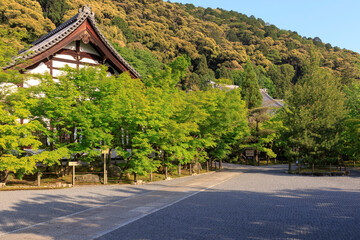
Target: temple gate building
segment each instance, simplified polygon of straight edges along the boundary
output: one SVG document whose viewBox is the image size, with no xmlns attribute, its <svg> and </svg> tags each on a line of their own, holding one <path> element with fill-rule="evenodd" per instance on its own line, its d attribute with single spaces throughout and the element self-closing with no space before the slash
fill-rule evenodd
<svg viewBox="0 0 360 240">
<path fill-rule="evenodd" d="M 67 66 L 78 69 L 87 66 L 98 66 L 102 64 L 107 66 L 109 73 L 117 75 L 124 72 L 128 72 L 132 78 L 141 78 L 140 74 L 116 51 L 105 37 L 97 26 L 95 21 L 94 14 L 89 6 L 85 6 L 79 10 L 79 13 L 44 36 L 32 43 L 30 49 L 20 51 L 19 56 L 16 57 L 14 62 L 4 69 L 15 68 L 22 68 L 24 73 L 37 74 L 41 74 L 47 72 L 55 79 L 61 74 L 61 68 Z M 29 78 L 23 87 L 39 84 L 38 80 Z M 21 64 L 16 64 L 20 60 Z"/>
</svg>

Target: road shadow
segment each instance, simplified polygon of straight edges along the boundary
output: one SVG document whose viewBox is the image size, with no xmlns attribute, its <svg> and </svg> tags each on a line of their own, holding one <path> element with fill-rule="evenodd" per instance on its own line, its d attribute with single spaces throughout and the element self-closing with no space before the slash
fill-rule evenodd
<svg viewBox="0 0 360 240">
<path fill-rule="evenodd" d="M 287 173 L 288 169 L 288 165 L 286 164 L 279 165 L 259 166 L 245 165 L 241 165 L 229 164 L 225 170 L 229 171 L 233 171 L 235 172 L 237 171 L 245 173 L 256 173 L 268 175 L 279 175 L 297 177 L 302 176 L 300 177 L 320 178 L 324 177 L 339 178 L 344 178 L 348 177 L 353 178 L 360 178 L 360 170 L 359 168 L 355 168 L 349 167 L 345 170 L 350 171 L 350 175 L 342 176 L 315 176 L 307 175 L 289 174 Z M 292 170 L 294 171 L 298 168 L 294 165 L 292 165 Z"/>
<path fill-rule="evenodd" d="M 344 191 L 340 189 L 333 189 L 315 190 L 309 189 L 300 191 L 287 190 L 273 193 L 263 193 L 244 191 L 227 191 L 211 190 L 203 192 L 169 207 L 161 210 L 99 238 L 99 240 L 124 239 L 227 239 L 349 239 L 358 239 L 360 235 L 360 201 L 360 192 Z"/>
<path fill-rule="evenodd" d="M 68 215 L 95 207 L 101 206 L 126 199 L 130 196 L 134 196 L 143 194 L 150 191 L 143 189 L 131 186 L 125 187 L 127 188 L 110 189 L 104 194 L 99 187 L 95 187 L 85 193 L 87 194 L 82 196 L 79 188 L 63 189 L 66 191 L 73 191 L 74 193 L 71 197 L 61 192 L 64 190 L 57 190 L 58 194 L 46 194 L 46 190 L 39 191 L 40 193 L 33 197 L 28 197 L 28 191 L 18 191 L 24 193 L 24 200 L 17 201 L 9 206 L 7 209 L 0 211 L 0 239 L 2 239 L 2 234 L 30 226 L 36 224 L 48 221 L 52 219 Z M 0 201 L 6 202 L 6 192 L 0 192 Z"/>
<path fill-rule="evenodd" d="M 360 234 L 360 192 L 347 190 L 339 188 L 325 188 L 320 190 L 308 189 L 294 190 L 290 189 L 273 192 L 267 192 L 226 190 L 216 187 L 199 193 L 176 204 L 149 215 L 98 239 L 257 239 L 357 239 Z M 30 225 L 48 221 L 52 219 L 125 199 L 129 196 L 141 195 L 155 192 L 140 187 L 130 186 L 124 188 L 112 188 L 107 190 L 114 192 L 112 196 L 100 193 L 100 188 L 92 188 L 87 195 L 70 197 L 63 194 L 48 194 L 44 191 L 33 197 L 28 197 L 24 193 L 24 199 L 14 204 L 6 210 L 0 212 L 0 233 L 10 232 Z M 256 167 L 244 168 L 240 167 L 236 169 L 223 170 L 250 173 L 259 173 L 267 175 L 283 175 L 292 176 L 284 173 L 282 167 Z M 175 181 L 179 184 L 192 179 L 190 178 Z M 158 182 L 158 186 L 167 186 L 169 182 Z M 175 192 L 155 190 L 169 195 Z M 189 194 L 199 191 L 195 186 Z M 75 222 L 80 228 L 84 227 L 81 222 Z M 96 222 L 106 220 L 97 218 Z M 1 194 L 2 198 L 7 196 Z"/>
</svg>

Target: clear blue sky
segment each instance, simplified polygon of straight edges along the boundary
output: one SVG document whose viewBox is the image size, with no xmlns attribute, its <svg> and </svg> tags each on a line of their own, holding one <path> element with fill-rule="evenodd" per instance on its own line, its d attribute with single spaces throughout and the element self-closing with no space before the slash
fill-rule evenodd
<svg viewBox="0 0 360 240">
<path fill-rule="evenodd" d="M 286 0 L 194 0 L 172 0 L 172 2 L 187 3 L 191 3 L 196 6 L 216 8 L 221 8 L 227 10 L 233 10 L 247 15 L 248 16 L 254 15 L 256 18 L 260 18 L 267 22 L 276 26 L 281 29 L 295 31 L 302 36 L 311 37 L 319 37 L 325 43 L 329 43 L 333 46 L 337 46 L 341 48 L 345 48 L 360 53 L 360 0 L 304 0 L 300 1 Z"/>
</svg>

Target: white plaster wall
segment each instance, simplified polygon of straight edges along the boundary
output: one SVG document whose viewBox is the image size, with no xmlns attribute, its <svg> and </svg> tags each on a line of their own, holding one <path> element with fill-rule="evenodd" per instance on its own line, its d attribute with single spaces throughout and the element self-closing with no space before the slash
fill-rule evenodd
<svg viewBox="0 0 360 240">
<path fill-rule="evenodd" d="M 80 42 L 80 50 L 81 52 L 85 52 L 93 54 L 100 56 L 98 52 L 89 44 L 85 44 L 82 42 Z"/>
<path fill-rule="evenodd" d="M 53 69 L 53 77 L 57 77 L 62 75 L 63 73 L 63 71 Z"/>
<path fill-rule="evenodd" d="M 43 74 L 47 72 L 48 72 L 49 74 L 50 70 L 43 62 L 41 63 L 35 68 L 27 71 L 27 73 L 34 74 Z"/>
<path fill-rule="evenodd" d="M 6 94 L 6 95 L 16 91 L 17 89 L 17 85 L 12 83 L 0 83 L 0 93 L 2 94 Z"/>
<path fill-rule="evenodd" d="M 40 85 L 40 81 L 37 79 L 29 77 L 24 83 L 24 86 L 25 88 L 38 85 L 39 83 Z"/>
<path fill-rule="evenodd" d="M 42 62 L 35 68 L 27 71 L 27 73 L 32 74 L 39 74 L 50 73 L 50 69 L 45 65 L 46 64 Z M 30 77 L 25 81 L 24 86 L 24 87 L 28 87 L 37 85 L 41 82 L 39 80 L 31 77 Z"/>
<path fill-rule="evenodd" d="M 76 42 L 75 41 L 68 44 L 68 45 L 64 47 L 65 49 L 76 50 Z"/>
<path fill-rule="evenodd" d="M 86 63 L 99 64 L 99 62 L 93 59 L 87 58 L 83 58 L 79 61 L 82 63 Z"/>
<path fill-rule="evenodd" d="M 53 56 L 55 57 L 68 60 L 75 60 L 73 56 L 62 54 L 57 54 Z"/>
<path fill-rule="evenodd" d="M 68 63 L 57 61 L 54 60 L 53 63 L 53 67 L 58 68 L 63 68 L 67 65 L 72 68 L 76 68 L 76 64 L 70 63 Z"/>
</svg>

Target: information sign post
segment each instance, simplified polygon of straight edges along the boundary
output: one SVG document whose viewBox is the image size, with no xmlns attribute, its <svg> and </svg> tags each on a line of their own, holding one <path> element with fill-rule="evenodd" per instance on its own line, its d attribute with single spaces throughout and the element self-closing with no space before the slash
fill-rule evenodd
<svg viewBox="0 0 360 240">
<path fill-rule="evenodd" d="M 75 186 L 75 167 L 79 165 L 79 163 L 77 162 L 69 162 L 69 166 L 72 166 L 73 167 L 72 176 L 72 186 Z"/>
</svg>

